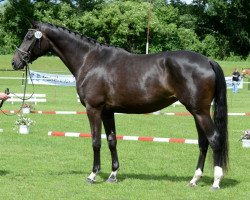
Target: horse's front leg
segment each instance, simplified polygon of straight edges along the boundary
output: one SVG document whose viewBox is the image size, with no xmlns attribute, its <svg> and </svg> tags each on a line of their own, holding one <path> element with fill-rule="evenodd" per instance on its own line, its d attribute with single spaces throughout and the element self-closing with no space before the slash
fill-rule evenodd
<svg viewBox="0 0 250 200">
<path fill-rule="evenodd" d="M 100 158 L 101 140 L 101 127 L 102 129 L 101 120 L 101 111 L 100 109 L 92 108 L 87 108 L 87 114 L 89 121 L 91 130 L 92 138 L 92 144 L 94 155 L 93 168 L 91 173 L 88 177 L 87 180 L 89 183 L 93 183 L 95 182 L 95 178 L 97 174 L 100 170 L 101 169 L 100 164 Z"/>
<path fill-rule="evenodd" d="M 105 112 L 105 110 L 102 114 L 102 119 L 104 126 L 106 134 L 109 147 L 111 153 L 112 163 L 112 171 L 107 181 L 108 182 L 112 183 L 117 182 L 117 172 L 119 167 L 119 163 L 118 158 L 116 146 L 117 146 L 116 132 L 115 127 L 114 113 L 112 112 Z"/>
</svg>

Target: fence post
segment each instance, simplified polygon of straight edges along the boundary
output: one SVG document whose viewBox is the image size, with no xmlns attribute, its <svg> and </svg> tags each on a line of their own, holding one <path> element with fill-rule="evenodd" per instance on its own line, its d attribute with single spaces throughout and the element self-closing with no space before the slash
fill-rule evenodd
<svg viewBox="0 0 250 200">
<path fill-rule="evenodd" d="M 248 78 L 248 90 L 250 90 L 250 78 Z"/>
</svg>

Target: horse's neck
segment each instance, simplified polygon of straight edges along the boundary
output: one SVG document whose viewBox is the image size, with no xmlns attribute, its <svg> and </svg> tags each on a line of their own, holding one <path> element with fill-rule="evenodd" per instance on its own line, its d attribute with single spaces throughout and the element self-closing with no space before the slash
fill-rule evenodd
<svg viewBox="0 0 250 200">
<path fill-rule="evenodd" d="M 80 68 L 83 64 L 84 60 L 84 58 L 90 50 L 94 48 L 93 44 L 92 44 L 86 40 L 86 41 L 82 40 L 82 41 L 77 38 L 78 37 L 70 33 L 68 33 L 64 30 L 56 29 L 55 30 L 51 30 L 47 32 L 48 37 L 51 42 L 52 49 L 60 58 L 68 68 L 75 77 L 76 77 Z"/>
</svg>

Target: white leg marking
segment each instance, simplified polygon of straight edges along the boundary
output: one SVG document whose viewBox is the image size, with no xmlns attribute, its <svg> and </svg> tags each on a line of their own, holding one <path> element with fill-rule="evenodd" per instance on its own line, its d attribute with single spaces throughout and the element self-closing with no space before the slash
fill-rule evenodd
<svg viewBox="0 0 250 200">
<path fill-rule="evenodd" d="M 110 179 L 112 176 L 116 177 L 118 170 L 114 171 L 112 171 L 109 177 Z"/>
<path fill-rule="evenodd" d="M 202 176 L 202 172 L 200 168 L 198 168 L 195 172 L 195 173 L 192 179 L 189 184 L 191 186 L 196 186 L 198 181 L 201 177 Z"/>
<path fill-rule="evenodd" d="M 116 178 L 118 170 L 114 171 L 112 171 L 107 181 L 107 182 L 111 182 L 112 183 L 117 182 L 117 178 Z"/>
<path fill-rule="evenodd" d="M 91 173 L 88 177 L 88 179 L 95 182 L 96 173 L 92 172 Z"/>
<path fill-rule="evenodd" d="M 214 181 L 212 187 L 214 189 L 219 189 L 220 187 L 219 185 L 221 180 L 223 176 L 223 171 L 221 167 L 217 166 L 215 166 L 214 169 Z"/>
</svg>

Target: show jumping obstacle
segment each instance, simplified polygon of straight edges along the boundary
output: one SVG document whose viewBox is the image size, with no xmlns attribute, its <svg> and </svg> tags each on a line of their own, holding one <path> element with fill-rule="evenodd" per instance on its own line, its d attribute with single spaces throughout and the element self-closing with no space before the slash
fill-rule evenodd
<svg viewBox="0 0 250 200">
<path fill-rule="evenodd" d="M 37 114 L 60 115 L 86 115 L 87 113 L 88 112 L 80 111 L 51 111 L 47 110 L 41 111 L 43 110 L 39 110 L 37 111 L 31 111 L 31 114 Z M 144 114 L 147 115 L 151 114 L 154 115 L 158 115 L 175 116 L 192 116 L 192 114 L 188 112 L 161 112 L 160 114 L 156 114 L 152 113 Z M 250 112 L 236 112 L 234 113 L 228 113 L 228 116 L 250 116 Z M 2 110 L 6 113 L 16 113 L 19 111 L 17 110 Z M 115 115 L 119 115 L 123 113 L 115 113 Z"/>
<path fill-rule="evenodd" d="M 179 138 L 166 138 L 152 137 L 134 136 L 130 136 L 116 135 L 116 139 L 119 140 L 138 141 L 156 142 L 175 143 L 194 144 L 198 144 L 198 140 L 187 139 Z M 88 138 L 92 138 L 92 135 L 88 133 L 84 133 L 68 132 L 59 132 L 51 131 L 47 133 L 50 136 L 69 137 L 79 137 Z M 101 138 L 104 139 L 106 139 L 106 135 L 105 134 L 101 134 Z"/>
</svg>

